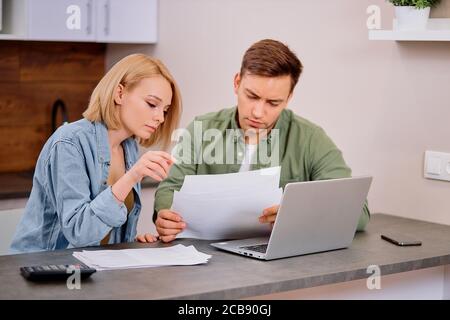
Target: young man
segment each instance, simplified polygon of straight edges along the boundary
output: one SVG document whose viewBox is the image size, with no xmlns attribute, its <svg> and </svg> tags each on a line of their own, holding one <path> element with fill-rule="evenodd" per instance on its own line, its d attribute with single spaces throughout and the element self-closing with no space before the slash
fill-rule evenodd
<svg viewBox="0 0 450 320">
<path fill-rule="evenodd" d="M 186 175 L 232 173 L 281 165 L 280 187 L 284 187 L 288 182 L 320 180 L 350 177 L 351 171 L 344 161 L 342 154 L 322 128 L 294 114 L 287 106 L 292 96 L 303 67 L 296 55 L 286 46 L 278 41 L 266 39 L 253 44 L 244 55 L 240 72 L 234 77 L 234 90 L 237 97 L 237 106 L 197 117 L 188 127 L 186 132 L 189 137 L 183 136 L 182 141 L 175 148 L 183 147 L 188 140 L 191 150 L 183 150 L 183 159 L 173 166 L 167 178 L 159 184 L 155 197 L 153 220 L 162 241 L 167 242 L 174 240 L 177 234 L 187 227 L 182 217 L 183 213 L 170 212 L 174 190 L 180 190 Z M 260 223 L 274 223 L 279 205 L 275 205 L 264 210 L 259 218 Z M 356 230 L 363 230 L 371 217 L 366 202 Z M 214 140 L 208 135 L 200 132 L 213 131 Z M 210 152 L 208 157 L 202 157 L 201 150 Z"/>
</svg>

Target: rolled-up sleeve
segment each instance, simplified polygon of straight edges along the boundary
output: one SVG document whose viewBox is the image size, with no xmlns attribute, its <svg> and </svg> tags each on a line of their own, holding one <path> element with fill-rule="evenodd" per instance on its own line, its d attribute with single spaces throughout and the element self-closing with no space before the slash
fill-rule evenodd
<svg viewBox="0 0 450 320">
<path fill-rule="evenodd" d="M 111 187 L 107 188 L 92 199 L 90 187 L 91 183 L 84 157 L 81 151 L 74 143 L 67 141 L 62 141 L 55 144 L 52 149 L 50 155 L 46 168 L 49 182 L 48 189 L 48 194 L 51 196 L 57 212 L 63 234 L 72 246 L 77 247 L 93 245 L 101 241 L 112 228 L 121 226 L 126 222 L 127 214 L 127 210 L 124 204 L 117 201 L 112 193 Z"/>
</svg>

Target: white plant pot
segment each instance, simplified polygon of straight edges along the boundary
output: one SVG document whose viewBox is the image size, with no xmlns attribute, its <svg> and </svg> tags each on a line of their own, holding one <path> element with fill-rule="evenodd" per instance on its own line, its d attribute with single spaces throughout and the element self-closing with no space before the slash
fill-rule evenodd
<svg viewBox="0 0 450 320">
<path fill-rule="evenodd" d="M 426 30 L 431 8 L 417 9 L 413 6 L 395 6 L 396 24 L 394 28 L 398 30 Z"/>
</svg>

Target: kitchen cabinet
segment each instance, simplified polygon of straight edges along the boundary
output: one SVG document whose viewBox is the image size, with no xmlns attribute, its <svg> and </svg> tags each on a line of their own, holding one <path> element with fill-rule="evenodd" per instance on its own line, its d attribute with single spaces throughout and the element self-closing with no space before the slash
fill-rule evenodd
<svg viewBox="0 0 450 320">
<path fill-rule="evenodd" d="M 48 41 L 72 41 L 118 43 L 157 43 L 157 20 L 158 0 L 29 0 L 2 0 L 3 17 L 2 26 L 0 30 L 0 40 L 25 40 Z"/>
<path fill-rule="evenodd" d="M 124 43 L 128 42 L 137 43 L 155 43 L 157 40 L 156 24 L 157 26 L 157 1 L 139 0 L 126 1 L 120 0 L 100 0 L 96 2 L 96 28 L 97 42 L 116 43 Z"/>
<path fill-rule="evenodd" d="M 30 0 L 28 4 L 28 40 L 74 41 L 95 41 L 95 30 L 93 26 L 93 0 Z"/>
</svg>

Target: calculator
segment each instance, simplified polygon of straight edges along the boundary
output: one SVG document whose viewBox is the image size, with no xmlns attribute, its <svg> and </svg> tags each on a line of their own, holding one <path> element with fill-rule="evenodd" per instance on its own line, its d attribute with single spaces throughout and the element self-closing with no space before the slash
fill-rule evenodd
<svg viewBox="0 0 450 320">
<path fill-rule="evenodd" d="M 46 265 L 32 266 L 20 267 L 20 271 L 23 277 L 29 280 L 35 281 L 46 280 L 66 280 L 67 278 L 75 273 L 75 269 L 79 269 L 80 278 L 83 279 L 87 278 L 97 271 L 94 269 L 82 264 L 75 264 L 73 265 Z"/>
</svg>

